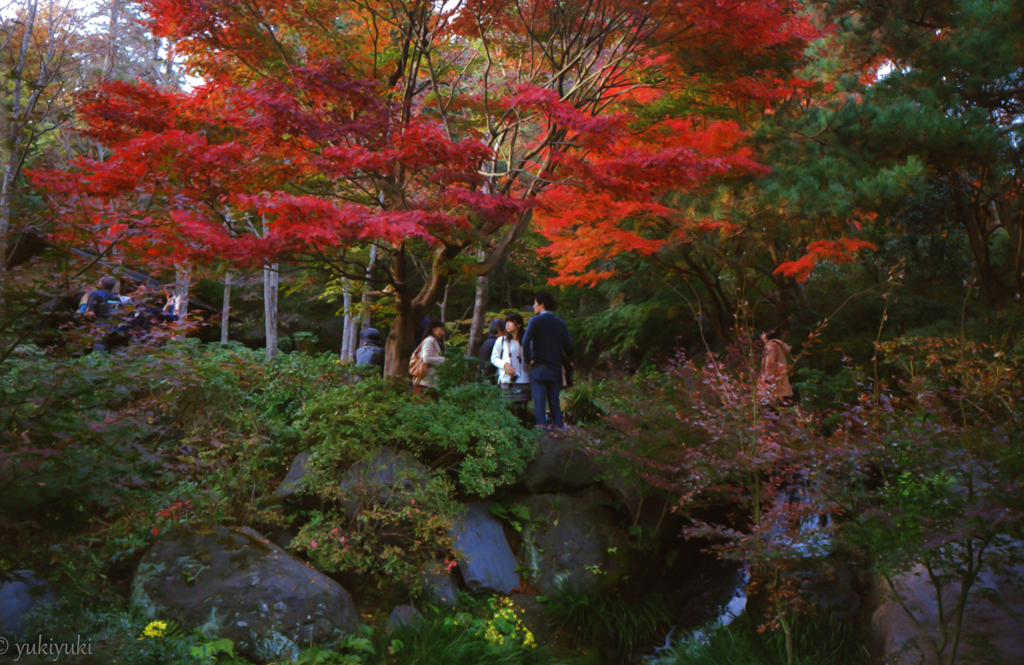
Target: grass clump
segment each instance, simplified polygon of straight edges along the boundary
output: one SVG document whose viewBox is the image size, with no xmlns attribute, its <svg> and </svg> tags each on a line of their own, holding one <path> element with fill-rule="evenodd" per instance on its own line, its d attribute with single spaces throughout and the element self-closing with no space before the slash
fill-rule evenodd
<svg viewBox="0 0 1024 665">
<path fill-rule="evenodd" d="M 429 608 L 422 620 L 411 625 L 402 625 L 382 631 L 364 627 L 362 636 L 349 636 L 337 651 L 315 646 L 303 652 L 294 665 L 547 665 L 553 662 L 548 652 L 539 649 L 509 600 L 493 598 L 489 601 L 467 601 L 459 612 L 452 612 L 434 607 Z"/>
<path fill-rule="evenodd" d="M 745 614 L 728 626 L 715 630 L 704 639 L 694 640 L 676 645 L 659 660 L 660 665 L 787 665 L 787 654 L 784 636 L 781 631 L 760 630 L 756 618 Z M 795 665 L 864 665 L 869 662 L 869 657 L 853 623 L 828 616 L 802 618 L 794 627 L 794 641 Z"/>
<path fill-rule="evenodd" d="M 547 602 L 547 613 L 556 628 L 570 637 L 576 647 L 597 646 L 601 651 L 624 655 L 629 654 L 657 638 L 660 633 L 667 630 L 671 622 L 671 604 L 665 594 L 649 593 L 635 598 L 621 591 L 579 590 L 564 584 Z"/>
</svg>

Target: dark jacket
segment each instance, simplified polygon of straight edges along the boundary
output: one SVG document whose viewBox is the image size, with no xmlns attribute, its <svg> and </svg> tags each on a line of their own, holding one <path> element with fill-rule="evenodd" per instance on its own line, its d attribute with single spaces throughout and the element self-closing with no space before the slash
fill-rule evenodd
<svg viewBox="0 0 1024 665">
<path fill-rule="evenodd" d="M 550 312 L 545 312 L 531 318 L 523 336 L 523 361 L 528 365 L 532 364 L 530 375 L 532 381 L 545 382 L 561 381 L 563 354 L 571 355 L 573 346 L 570 334 L 564 321 Z"/>
<path fill-rule="evenodd" d="M 119 306 L 120 301 L 117 295 L 111 292 L 100 289 L 90 293 L 87 298 L 86 305 L 84 311 L 93 313 L 97 319 L 102 319 L 108 317 L 112 310 Z"/>
<path fill-rule="evenodd" d="M 493 381 L 497 374 L 497 370 L 491 362 L 491 356 L 493 348 L 498 338 L 493 335 L 489 335 L 483 342 L 479 354 L 479 366 L 481 374 Z"/>
</svg>

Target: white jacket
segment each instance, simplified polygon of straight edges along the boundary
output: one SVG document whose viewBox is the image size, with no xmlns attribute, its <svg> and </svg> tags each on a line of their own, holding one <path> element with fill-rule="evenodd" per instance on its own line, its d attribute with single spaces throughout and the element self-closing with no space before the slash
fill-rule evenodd
<svg viewBox="0 0 1024 665">
<path fill-rule="evenodd" d="M 504 367 L 506 363 L 511 364 L 514 372 L 518 375 L 515 383 L 530 383 L 528 374 L 523 365 L 522 349 L 520 343 L 514 340 L 509 341 L 507 337 L 501 337 L 495 343 L 491 355 L 491 362 L 498 370 L 498 379 L 500 384 L 509 384 L 512 378 L 505 372 Z"/>
<path fill-rule="evenodd" d="M 441 353 L 441 348 L 439 343 L 435 337 L 428 335 L 424 340 L 420 348 L 420 358 L 428 368 L 426 376 L 421 380 L 419 385 L 430 387 L 436 387 L 434 384 L 434 367 L 444 362 L 445 358 Z"/>
</svg>

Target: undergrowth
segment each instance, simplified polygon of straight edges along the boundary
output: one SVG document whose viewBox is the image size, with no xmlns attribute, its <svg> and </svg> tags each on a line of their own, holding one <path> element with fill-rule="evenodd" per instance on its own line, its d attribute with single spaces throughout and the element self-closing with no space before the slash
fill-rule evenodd
<svg viewBox="0 0 1024 665">
<path fill-rule="evenodd" d="M 658 593 L 648 593 L 639 597 L 632 597 L 622 591 L 582 590 L 563 585 L 547 601 L 547 615 L 557 629 L 567 635 L 577 647 L 596 646 L 604 652 L 625 655 L 648 643 L 668 628 L 671 621 L 671 606 L 667 597 Z"/>
<path fill-rule="evenodd" d="M 756 618 L 745 614 L 729 625 L 713 631 L 709 635 L 676 645 L 659 659 L 659 665 L 787 665 L 787 654 L 784 635 L 781 630 L 760 630 Z M 850 622 L 827 616 L 802 618 L 794 628 L 794 641 L 795 665 L 866 665 L 870 659 L 854 625 Z"/>
</svg>

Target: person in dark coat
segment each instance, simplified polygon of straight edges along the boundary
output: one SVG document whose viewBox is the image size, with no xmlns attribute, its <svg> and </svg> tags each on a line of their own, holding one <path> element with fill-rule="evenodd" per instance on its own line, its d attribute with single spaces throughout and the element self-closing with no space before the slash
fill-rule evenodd
<svg viewBox="0 0 1024 665">
<path fill-rule="evenodd" d="M 111 276 L 104 276 L 99 281 L 99 288 L 87 294 L 80 309 L 80 313 L 98 319 L 105 319 L 110 315 L 111 311 L 119 306 L 121 301 L 116 292 L 118 284 L 117 279 Z"/>
<path fill-rule="evenodd" d="M 497 318 L 490 322 L 488 331 L 489 335 L 482 343 L 479 354 L 479 365 L 481 374 L 492 384 L 496 383 L 497 374 L 496 369 L 491 362 L 491 355 L 495 344 L 499 337 L 503 335 L 505 323 L 503 319 Z"/>
<path fill-rule="evenodd" d="M 417 345 L 421 344 L 427 335 L 431 320 L 429 316 L 425 316 L 421 322 L 418 327 L 417 334 Z"/>
<path fill-rule="evenodd" d="M 374 366 L 379 367 L 382 373 L 385 363 L 385 351 L 382 346 L 381 337 L 379 331 L 373 328 L 369 328 L 360 334 L 362 345 L 355 353 L 355 362 L 356 366 Z"/>
<path fill-rule="evenodd" d="M 528 366 L 534 407 L 535 422 L 537 426 L 563 427 L 563 423 L 559 400 L 564 377 L 563 372 L 563 356 L 571 355 L 573 348 L 572 340 L 565 322 L 553 314 L 556 302 L 549 293 L 539 292 L 535 294 L 533 307 L 536 315 L 529 321 L 522 343 L 524 363 Z M 549 408 L 552 417 L 546 416 Z"/>
</svg>

